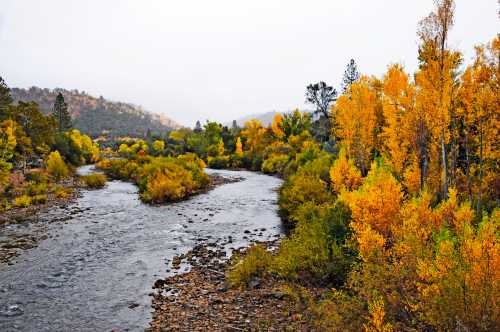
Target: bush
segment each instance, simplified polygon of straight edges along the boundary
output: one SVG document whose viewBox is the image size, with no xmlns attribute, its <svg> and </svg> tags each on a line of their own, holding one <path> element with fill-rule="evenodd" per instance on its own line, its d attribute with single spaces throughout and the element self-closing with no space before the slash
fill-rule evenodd
<svg viewBox="0 0 500 332">
<path fill-rule="evenodd" d="M 23 196 L 16 197 L 14 200 L 14 205 L 17 207 L 27 207 L 31 205 L 31 199 L 30 197 L 26 195 L 21 195 Z"/>
<path fill-rule="evenodd" d="M 45 170 L 41 169 L 32 169 L 28 171 L 27 171 L 25 175 L 25 177 L 27 181 L 31 181 L 35 183 L 45 183 L 49 182 L 49 178 Z"/>
<path fill-rule="evenodd" d="M 63 199 L 69 198 L 73 192 L 73 189 L 64 187 L 56 186 L 53 190 L 53 192 L 56 197 L 56 198 Z"/>
<path fill-rule="evenodd" d="M 249 247 L 244 257 L 237 255 L 233 258 L 234 262 L 227 273 L 227 278 L 231 287 L 238 287 L 246 285 L 253 278 L 262 276 L 272 259 L 271 255 L 262 245 L 254 245 Z"/>
<path fill-rule="evenodd" d="M 40 195 L 36 195 L 32 197 L 31 198 L 31 203 L 34 204 L 43 204 L 47 203 L 47 195 L 45 194 L 38 194 Z"/>
<path fill-rule="evenodd" d="M 101 188 L 105 186 L 107 180 L 105 175 L 100 173 L 94 173 L 88 175 L 80 176 L 80 179 L 84 182 L 87 187 L 92 188 Z"/>
<path fill-rule="evenodd" d="M 32 182 L 26 187 L 25 192 L 28 196 L 30 196 L 43 195 L 47 193 L 48 190 L 47 185 L 46 183 L 34 183 Z"/>
<path fill-rule="evenodd" d="M 219 169 L 223 169 L 228 167 L 229 165 L 229 156 L 217 156 L 215 157 L 208 157 L 208 165 L 210 168 Z"/>
<path fill-rule="evenodd" d="M 54 151 L 49 154 L 49 155 L 46 161 L 46 164 L 48 172 L 58 181 L 67 177 L 69 173 L 69 170 L 58 151 Z"/>
<path fill-rule="evenodd" d="M 273 154 L 267 159 L 266 159 L 262 165 L 262 170 L 264 173 L 273 174 L 283 174 L 284 171 L 287 164 L 289 160 L 290 159 L 288 155 Z"/>
<path fill-rule="evenodd" d="M 346 206 L 340 203 L 333 205 L 317 205 L 313 203 L 306 203 L 299 207 L 296 216 L 298 223 L 291 236 L 284 240 L 271 266 L 272 271 L 285 278 L 293 280 L 300 275 L 307 275 L 310 279 L 333 285 L 337 287 L 343 285 L 357 254 L 344 244 L 351 234 L 349 226 L 350 212 Z"/>
<path fill-rule="evenodd" d="M 176 172 L 158 172 L 148 177 L 146 189 L 141 195 L 142 199 L 147 202 L 154 203 L 161 203 L 169 201 L 176 201 L 183 198 L 192 191 L 194 185 L 191 174 L 184 170 L 179 170 Z"/>
</svg>

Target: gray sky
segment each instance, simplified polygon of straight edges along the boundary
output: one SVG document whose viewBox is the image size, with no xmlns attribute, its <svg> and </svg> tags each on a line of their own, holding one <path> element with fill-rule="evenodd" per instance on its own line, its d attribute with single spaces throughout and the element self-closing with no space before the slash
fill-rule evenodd
<svg viewBox="0 0 500 332">
<path fill-rule="evenodd" d="M 84 90 L 93 95 L 138 104 L 149 110 L 165 114 L 181 124 L 192 126 L 197 119 L 226 121 L 253 113 L 304 107 L 304 90 L 308 83 L 323 80 L 338 87 L 346 64 L 351 57 L 357 60 L 361 73 L 381 75 L 390 63 L 401 62 L 409 72 L 415 70 L 417 43 L 416 30 L 418 21 L 428 14 L 432 7 L 432 0 L 328 0 L 323 1 L 263 0 L 179 0 L 0 0 L 0 73 L 11 87 L 28 87 L 34 85 L 51 88 L 57 87 Z M 498 0 L 456 0 L 456 21 L 450 40 L 451 45 L 462 50 L 467 61 L 473 56 L 473 45 L 491 40 L 499 31 Z"/>
</svg>

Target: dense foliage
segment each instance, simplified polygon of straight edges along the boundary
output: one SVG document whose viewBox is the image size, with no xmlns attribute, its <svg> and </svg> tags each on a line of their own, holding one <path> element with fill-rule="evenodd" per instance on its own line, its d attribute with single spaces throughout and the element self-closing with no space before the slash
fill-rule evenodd
<svg viewBox="0 0 500 332">
<path fill-rule="evenodd" d="M 307 126 L 291 134 L 287 133 L 284 117 L 278 115 L 268 129 L 255 122 L 248 122 L 240 133 L 243 149 L 239 153 L 245 165 L 286 177 L 279 196 L 281 215 L 294 228 L 272 257 L 254 248 L 229 271 L 228 276 L 237 285 L 244 285 L 247 279 L 263 275 L 262 269 L 298 286 L 292 288 L 300 290 L 296 298 L 306 302 L 309 320 L 320 330 L 336 331 L 449 330 L 492 331 L 500 325 L 500 250 L 498 236 L 500 230 L 498 146 L 500 91 L 500 40 L 497 36 L 491 43 L 477 47 L 475 60 L 461 71 L 462 58 L 460 52 L 447 48 L 446 37 L 453 21 L 453 0 L 437 1 L 436 10 L 420 24 L 419 68 L 412 79 L 399 64 L 391 65 L 382 78 L 358 76 L 352 62 L 347 71 L 353 79 L 345 82 L 344 92 L 329 108 L 331 131 L 329 141 L 335 142 L 334 149 L 312 139 Z M 318 298 L 306 294 L 310 285 L 335 287 Z"/>
<path fill-rule="evenodd" d="M 6 210 L 12 207 L 27 207 L 33 204 L 42 204 L 47 202 L 49 197 L 60 198 L 67 198 L 73 188 L 71 181 L 74 166 L 97 161 L 100 155 L 99 147 L 87 136 L 82 134 L 77 130 L 71 128 L 71 123 L 68 117 L 66 104 L 62 95 L 58 97 L 52 114 L 44 115 L 37 104 L 33 102 L 26 103 L 22 102 L 14 104 L 9 89 L 0 77 L 0 191 L 1 201 L 0 210 Z"/>
<path fill-rule="evenodd" d="M 124 143 L 120 146 L 119 153 L 125 157 L 118 159 L 104 159 L 97 164 L 99 168 L 105 171 L 110 177 L 119 179 L 130 180 L 138 185 L 141 199 L 145 202 L 152 203 L 161 203 L 175 201 L 182 199 L 207 187 L 209 180 L 208 176 L 203 169 L 206 165 L 203 161 L 193 154 L 186 154 L 175 157 L 153 156 L 146 154 L 145 150 L 148 150 L 148 146 L 143 140 L 139 140 L 129 146 Z"/>
</svg>

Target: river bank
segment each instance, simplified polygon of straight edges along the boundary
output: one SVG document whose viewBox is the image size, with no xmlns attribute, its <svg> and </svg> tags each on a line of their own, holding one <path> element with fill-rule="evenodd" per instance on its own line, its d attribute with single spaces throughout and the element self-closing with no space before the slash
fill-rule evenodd
<svg viewBox="0 0 500 332">
<path fill-rule="evenodd" d="M 187 264 L 192 268 L 189 272 L 157 280 L 153 286 L 155 290 L 152 301 L 153 317 L 147 332 L 168 331 L 268 331 L 310 331 L 311 327 L 306 320 L 302 318 L 302 311 L 284 290 L 284 283 L 270 276 L 253 279 L 245 289 L 233 289 L 229 287 L 225 274 L 230 261 L 223 250 L 202 245 L 194 248 L 186 254 L 174 259 L 173 266 L 181 264 Z M 258 242 L 271 250 L 275 250 L 280 241 Z M 243 253 L 245 248 L 239 248 L 232 253 Z"/>
</svg>

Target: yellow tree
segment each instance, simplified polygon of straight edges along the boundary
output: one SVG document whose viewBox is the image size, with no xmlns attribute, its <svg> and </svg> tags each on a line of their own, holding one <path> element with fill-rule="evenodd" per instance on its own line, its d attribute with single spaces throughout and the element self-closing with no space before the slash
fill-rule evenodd
<svg viewBox="0 0 500 332">
<path fill-rule="evenodd" d="M 241 157 L 243 154 L 243 148 L 242 144 L 241 139 L 239 136 L 236 141 L 235 148 L 235 152 L 236 156 Z"/>
<path fill-rule="evenodd" d="M 162 140 L 155 140 L 152 145 L 153 150 L 157 153 L 160 154 L 164 151 L 165 147 L 165 142 Z"/>
<path fill-rule="evenodd" d="M 222 139 L 223 138 L 220 138 L 217 144 L 217 152 L 219 156 L 223 156 L 225 151 L 224 143 Z"/>
<path fill-rule="evenodd" d="M 271 127 L 273 133 L 275 137 L 279 139 L 283 139 L 285 136 L 285 134 L 282 127 L 284 117 L 279 113 L 277 113 L 274 117 L 272 122 Z"/>
<path fill-rule="evenodd" d="M 399 217 L 398 217 L 403 197 L 401 186 L 384 165 L 374 162 L 368 175 L 365 179 L 362 186 L 358 190 L 351 192 L 345 192 L 340 195 L 339 199 L 347 203 L 352 212 L 352 225 L 355 232 L 364 232 L 368 227 L 383 235 L 386 239 L 391 236 L 393 224 L 398 223 Z"/>
<path fill-rule="evenodd" d="M 248 151 L 252 154 L 257 154 L 262 152 L 266 146 L 266 134 L 267 130 L 263 127 L 261 121 L 254 119 L 253 120 L 247 121 L 243 130 L 241 133 L 242 137 L 246 138 L 246 147 Z"/>
<path fill-rule="evenodd" d="M 415 87 L 411 83 L 408 76 L 400 65 L 397 64 L 390 66 L 383 80 L 383 112 L 385 123 L 382 134 L 383 147 L 381 151 L 388 165 L 392 167 L 396 175 L 400 178 L 411 159 L 411 150 L 415 144 L 412 144 L 416 135 L 412 134 L 415 130 L 414 124 L 410 121 L 414 109 Z"/>
<path fill-rule="evenodd" d="M 336 122 L 335 126 L 335 132 L 342 141 L 342 143 L 347 149 L 348 157 L 354 159 L 356 164 L 360 169 L 363 175 L 367 174 L 369 164 L 371 159 L 372 151 L 375 146 L 375 130 L 377 123 L 376 111 L 377 101 L 377 96 L 370 84 L 370 80 L 366 77 L 362 77 L 359 81 L 352 84 L 347 93 L 339 97 L 333 111 L 335 113 L 334 118 Z"/>
<path fill-rule="evenodd" d="M 439 144 L 430 151 L 437 155 L 431 156 L 433 162 L 439 164 L 439 154 L 441 157 L 440 165 L 442 176 L 442 194 L 445 199 L 448 192 L 448 164 L 446 146 L 450 136 L 449 128 L 452 110 L 452 98 L 456 71 L 461 61 L 460 53 L 450 51 L 447 47 L 447 43 L 449 32 L 453 24 L 454 14 L 454 0 L 435 0 L 436 9 L 430 15 L 420 22 L 419 36 L 422 42 L 419 51 L 420 68 L 415 77 L 418 89 L 417 100 L 417 107 L 421 108 L 432 121 L 428 121 L 433 140 Z"/>
<path fill-rule="evenodd" d="M 14 151 L 16 147 L 17 143 L 15 132 L 16 123 L 11 120 L 6 120 L 1 123 L 0 128 L 0 186 L 4 185 L 9 175 L 12 165 L 10 162 L 14 155 Z"/>
<path fill-rule="evenodd" d="M 339 157 L 335 161 L 330 169 L 330 174 L 331 186 L 334 191 L 338 194 L 345 190 L 352 191 L 358 189 L 362 182 L 362 177 L 360 172 L 355 166 L 352 160 L 347 158 L 347 154 L 344 148 L 340 150 Z"/>
<path fill-rule="evenodd" d="M 498 175 L 498 165 L 497 161 L 500 156 L 498 141 L 500 110 L 498 106 L 500 102 L 500 88 L 498 79 L 500 50 L 498 46 L 498 36 L 489 47 L 481 46 L 476 47 L 476 57 L 474 63 L 465 70 L 461 78 L 461 85 L 459 90 L 460 106 L 457 111 L 464 128 L 464 147 L 466 163 L 465 168 L 467 187 L 470 202 L 473 203 L 473 192 L 477 191 L 477 214 L 481 215 L 481 205 L 483 190 L 487 187 L 494 187 L 493 183 L 484 183 L 485 176 L 493 181 Z"/>
</svg>

